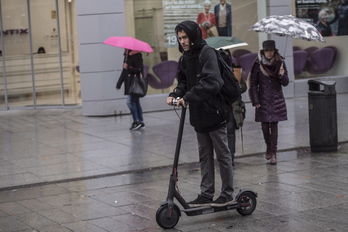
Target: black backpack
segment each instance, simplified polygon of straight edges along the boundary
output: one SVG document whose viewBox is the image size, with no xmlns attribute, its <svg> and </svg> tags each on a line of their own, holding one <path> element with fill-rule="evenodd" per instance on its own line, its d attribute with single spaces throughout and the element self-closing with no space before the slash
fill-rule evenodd
<svg viewBox="0 0 348 232">
<path fill-rule="evenodd" d="M 213 48 L 216 54 L 222 79 L 223 79 L 224 83 L 220 91 L 220 93 L 224 98 L 225 101 L 227 105 L 230 105 L 241 97 L 241 87 L 238 81 L 233 72 L 233 68 L 226 62 L 233 63 L 228 61 L 231 60 L 230 56 L 225 51 L 221 50 L 217 50 Z M 202 49 L 200 53 L 199 58 L 201 61 L 201 54 L 207 50 L 211 46 L 205 45 Z"/>
</svg>

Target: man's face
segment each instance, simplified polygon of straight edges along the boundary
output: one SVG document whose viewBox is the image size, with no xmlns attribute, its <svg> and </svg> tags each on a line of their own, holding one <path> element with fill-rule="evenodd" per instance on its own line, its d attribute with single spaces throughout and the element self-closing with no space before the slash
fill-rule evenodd
<svg viewBox="0 0 348 232">
<path fill-rule="evenodd" d="M 226 1 L 227 0 L 220 0 L 220 4 L 223 5 L 225 5 Z"/>
<path fill-rule="evenodd" d="M 189 51 L 190 49 L 190 40 L 185 31 L 178 31 L 177 36 L 179 42 L 185 52 Z"/>
</svg>

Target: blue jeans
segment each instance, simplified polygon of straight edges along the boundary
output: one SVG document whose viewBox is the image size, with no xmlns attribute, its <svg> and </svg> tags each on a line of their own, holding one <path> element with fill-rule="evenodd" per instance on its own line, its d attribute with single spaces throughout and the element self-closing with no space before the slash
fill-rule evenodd
<svg viewBox="0 0 348 232">
<path fill-rule="evenodd" d="M 143 119 L 142 108 L 140 104 L 140 100 L 139 97 L 134 97 L 130 95 L 127 95 L 127 99 L 126 101 L 127 105 L 131 112 L 133 119 L 133 121 L 136 121 L 143 122 Z"/>
</svg>

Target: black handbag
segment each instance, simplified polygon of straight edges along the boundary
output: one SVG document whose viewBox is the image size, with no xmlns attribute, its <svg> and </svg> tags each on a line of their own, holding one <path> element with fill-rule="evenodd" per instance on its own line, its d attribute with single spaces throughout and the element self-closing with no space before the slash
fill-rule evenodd
<svg viewBox="0 0 348 232">
<path fill-rule="evenodd" d="M 129 91 L 129 95 L 136 97 L 143 97 L 146 95 L 148 87 L 148 83 L 146 78 L 145 78 L 141 75 L 134 75 L 134 76 L 130 85 Z"/>
</svg>

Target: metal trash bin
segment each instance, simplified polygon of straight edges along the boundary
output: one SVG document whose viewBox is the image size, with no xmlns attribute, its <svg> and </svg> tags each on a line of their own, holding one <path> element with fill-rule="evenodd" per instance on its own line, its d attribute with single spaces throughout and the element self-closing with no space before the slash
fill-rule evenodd
<svg viewBox="0 0 348 232">
<path fill-rule="evenodd" d="M 322 152 L 337 151 L 338 144 L 337 123 L 337 111 L 336 92 L 335 88 L 336 82 L 335 80 L 326 79 L 318 80 L 308 80 L 309 89 L 308 96 L 309 122 L 310 140 L 311 152 Z"/>
</svg>

